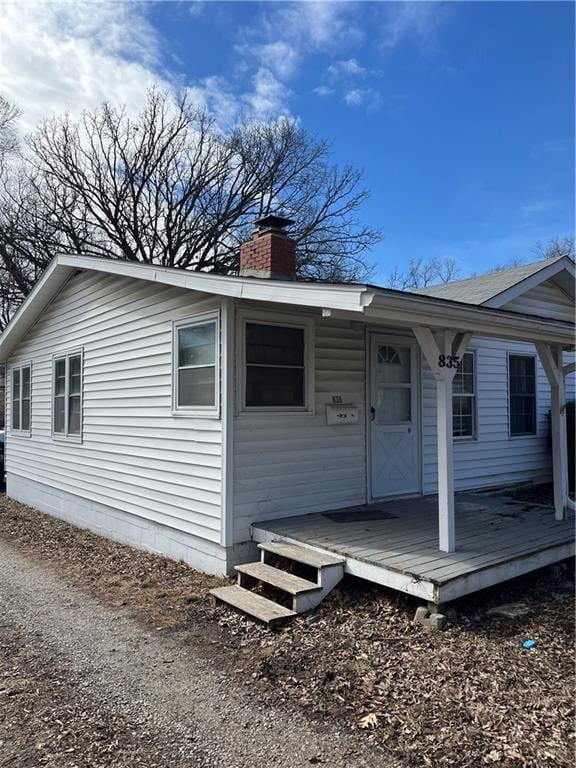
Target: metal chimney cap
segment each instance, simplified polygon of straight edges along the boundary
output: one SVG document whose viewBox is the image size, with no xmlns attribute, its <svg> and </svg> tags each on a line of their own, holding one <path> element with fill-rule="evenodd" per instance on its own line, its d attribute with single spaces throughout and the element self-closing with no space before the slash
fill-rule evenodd
<svg viewBox="0 0 576 768">
<path fill-rule="evenodd" d="M 280 216 L 270 214 L 261 218 L 256 220 L 255 224 L 258 230 L 261 231 L 273 229 L 282 231 L 286 227 L 294 224 L 294 220 Z"/>
</svg>

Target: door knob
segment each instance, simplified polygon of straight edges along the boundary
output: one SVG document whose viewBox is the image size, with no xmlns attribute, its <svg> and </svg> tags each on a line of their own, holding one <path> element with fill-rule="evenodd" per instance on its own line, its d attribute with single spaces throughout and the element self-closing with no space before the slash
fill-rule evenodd
<svg viewBox="0 0 576 768">
<path fill-rule="evenodd" d="M 371 416 L 371 420 L 373 421 L 375 420 L 376 412 L 375 408 L 372 406 L 370 410 Z"/>
</svg>

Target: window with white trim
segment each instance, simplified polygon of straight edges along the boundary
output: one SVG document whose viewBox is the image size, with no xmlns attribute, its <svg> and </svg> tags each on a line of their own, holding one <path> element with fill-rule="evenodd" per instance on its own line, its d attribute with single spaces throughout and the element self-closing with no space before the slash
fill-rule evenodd
<svg viewBox="0 0 576 768">
<path fill-rule="evenodd" d="M 453 378 L 453 438 L 474 438 L 476 433 L 476 396 L 475 373 L 475 353 L 466 351 L 462 357 L 460 367 Z"/>
<path fill-rule="evenodd" d="M 536 417 L 536 356 L 521 354 L 509 354 L 508 359 L 509 420 L 510 436 L 526 436 L 535 435 L 537 430 Z"/>
<path fill-rule="evenodd" d="M 11 427 L 12 431 L 29 434 L 31 429 L 31 365 L 27 364 L 12 368 L 11 377 Z"/>
<path fill-rule="evenodd" d="M 82 352 L 74 352 L 64 355 L 55 357 L 53 364 L 53 435 L 61 437 L 80 438 L 82 429 Z"/>
<path fill-rule="evenodd" d="M 201 314 L 195 318 L 176 322 L 174 326 L 174 411 L 198 415 L 217 415 L 219 403 L 219 317 L 217 312 Z"/>
<path fill-rule="evenodd" d="M 303 325 L 291 325 L 264 321 L 246 320 L 244 328 L 244 409 L 306 410 L 307 405 L 307 341 L 308 327 Z"/>
</svg>

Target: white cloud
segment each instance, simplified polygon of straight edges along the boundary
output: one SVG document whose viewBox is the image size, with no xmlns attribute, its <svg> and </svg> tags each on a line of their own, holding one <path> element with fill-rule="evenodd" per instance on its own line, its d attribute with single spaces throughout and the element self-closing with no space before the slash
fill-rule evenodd
<svg viewBox="0 0 576 768">
<path fill-rule="evenodd" d="M 167 87 L 168 83 L 154 71 L 157 61 L 158 44 L 155 33 L 142 15 L 129 4 L 99 3 L 81 4 L 63 3 L 24 3 L 3 5 L 0 29 L 0 80 L 2 93 L 18 103 L 23 110 L 22 125 L 25 131 L 31 130 L 45 117 L 67 111 L 75 115 L 106 100 L 127 104 L 129 108 L 138 109 L 144 102 L 147 88 L 156 83 Z"/>
<path fill-rule="evenodd" d="M 278 80 L 275 77 L 271 71 L 260 67 L 252 79 L 253 91 L 243 94 L 242 101 L 248 105 L 251 114 L 255 117 L 259 117 L 263 118 L 287 113 L 286 103 L 289 93 L 284 85 Z"/>
<path fill-rule="evenodd" d="M 360 89 L 356 88 L 347 91 L 343 97 L 344 102 L 349 106 L 355 107 L 364 106 L 370 108 L 374 108 L 378 106 L 380 102 L 380 96 L 376 90 L 369 88 Z"/>
<path fill-rule="evenodd" d="M 297 2 L 275 7 L 264 16 L 259 28 L 269 39 L 281 38 L 290 42 L 300 52 L 320 51 L 333 51 L 345 46 L 358 43 L 363 39 L 363 32 L 357 24 L 355 18 L 358 9 L 356 3 L 346 2 L 318 2 L 311 0 L 304 2 Z"/>
<path fill-rule="evenodd" d="M 142 18 L 134 16 L 127 4 L 120 7 L 108 4 L 74 5 L 66 2 L 61 4 L 12 4 L 3 6 L 0 34 L 0 80 L 2 92 L 9 98 L 19 103 L 23 111 L 22 123 L 25 130 L 30 130 L 45 116 L 66 111 L 77 114 L 84 108 L 93 106 L 107 98 L 138 107 L 142 103 L 146 90 L 157 78 L 152 75 L 151 68 L 156 57 L 156 42 L 152 31 Z"/>
<path fill-rule="evenodd" d="M 381 46 L 386 49 L 394 49 L 410 38 L 417 38 L 421 42 L 430 40 L 433 36 L 438 25 L 444 17 L 445 9 L 445 4 L 438 2 L 426 2 L 419 0 L 414 0 L 410 2 L 397 2 L 385 3 L 383 7 L 385 16 L 382 29 Z"/>
<path fill-rule="evenodd" d="M 279 77 L 283 79 L 288 79 L 294 75 L 299 62 L 300 56 L 294 47 L 285 41 L 277 40 L 277 41 L 265 44 L 256 48 L 257 57 L 262 65 L 270 69 Z"/>
<path fill-rule="evenodd" d="M 322 97 L 326 97 L 334 94 L 334 89 L 325 85 L 321 85 L 312 90 L 317 95 Z"/>
<path fill-rule="evenodd" d="M 329 66 L 327 71 L 329 76 L 335 78 L 342 76 L 354 77 L 366 75 L 368 72 L 366 68 L 360 65 L 356 58 L 352 58 L 345 60 L 340 60 Z"/>
</svg>

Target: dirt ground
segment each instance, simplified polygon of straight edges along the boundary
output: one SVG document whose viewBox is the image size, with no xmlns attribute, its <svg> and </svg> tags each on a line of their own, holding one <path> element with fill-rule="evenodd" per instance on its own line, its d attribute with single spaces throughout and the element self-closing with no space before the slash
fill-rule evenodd
<svg viewBox="0 0 576 768">
<path fill-rule="evenodd" d="M 574 735 L 574 574 L 565 568 L 548 569 L 485 592 L 456 605 L 456 616 L 446 632 L 432 635 L 411 622 L 417 603 L 396 593 L 352 579 L 346 579 L 313 614 L 300 617 L 278 633 L 269 631 L 232 612 L 213 605 L 207 595 L 209 588 L 223 581 L 197 573 L 186 566 L 110 542 L 5 499 L 0 502 L 0 537 L 101 603 L 134 614 L 142 625 L 180 637 L 199 653 L 208 653 L 235 686 L 249 685 L 272 707 L 294 707 L 319 727 L 337 724 L 369 746 L 384 748 L 408 766 L 530 766 L 536 768 L 573 765 Z M 530 608 L 529 616 L 515 620 L 487 617 L 487 610 L 495 605 L 520 600 Z M 521 646 L 527 638 L 537 642 L 530 651 Z"/>
</svg>

